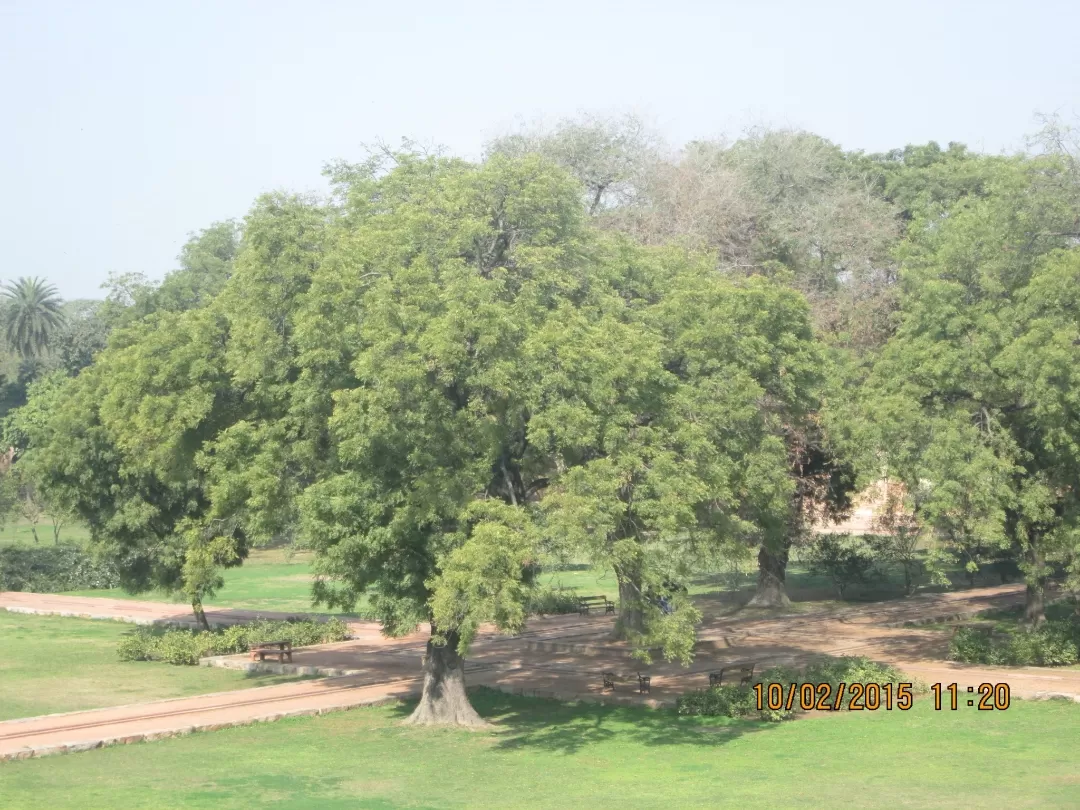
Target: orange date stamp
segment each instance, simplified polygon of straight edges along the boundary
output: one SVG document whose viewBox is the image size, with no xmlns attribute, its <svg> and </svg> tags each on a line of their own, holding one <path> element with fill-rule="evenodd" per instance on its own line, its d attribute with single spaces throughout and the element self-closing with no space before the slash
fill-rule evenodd
<svg viewBox="0 0 1080 810">
<path fill-rule="evenodd" d="M 832 711 L 891 710 L 907 711 L 912 708 L 914 683 L 841 683 L 835 685 L 828 683 L 793 683 L 785 685 L 778 683 L 758 683 L 753 686 L 758 711 L 772 710 Z"/>
</svg>

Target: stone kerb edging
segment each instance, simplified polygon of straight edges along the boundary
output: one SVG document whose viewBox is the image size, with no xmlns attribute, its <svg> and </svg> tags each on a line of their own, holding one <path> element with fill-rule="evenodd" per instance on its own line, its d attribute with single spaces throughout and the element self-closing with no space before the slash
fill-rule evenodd
<svg viewBox="0 0 1080 810">
<path fill-rule="evenodd" d="M 223 729 L 270 722 L 292 717 L 324 715 L 333 712 L 347 711 L 356 708 L 374 706 L 397 702 L 400 697 L 377 697 L 339 706 L 293 709 L 235 721 L 199 723 L 170 729 L 147 731 L 83 742 L 60 743 L 29 747 L 5 754 L 0 754 L 0 762 L 27 759 L 66 753 L 74 753 L 106 747 L 158 740 L 189 735 L 193 733 L 215 731 Z"/>
</svg>

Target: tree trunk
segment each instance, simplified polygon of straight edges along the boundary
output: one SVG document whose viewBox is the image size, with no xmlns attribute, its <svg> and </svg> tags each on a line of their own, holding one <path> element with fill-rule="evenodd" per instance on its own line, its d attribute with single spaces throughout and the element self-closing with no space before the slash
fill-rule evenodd
<svg viewBox="0 0 1080 810">
<path fill-rule="evenodd" d="M 1037 628 L 1046 621 L 1045 612 L 1045 590 L 1046 580 L 1043 553 L 1037 541 L 1033 538 L 1029 553 L 1029 561 L 1031 568 L 1026 577 L 1027 584 L 1024 617 L 1024 624 L 1031 629 Z"/>
<path fill-rule="evenodd" d="M 645 633 L 643 602 L 643 595 L 641 591 L 641 575 L 639 570 L 616 569 L 619 592 L 619 611 L 615 625 L 614 635 L 617 640 L 631 640 L 635 636 L 641 635 Z"/>
<path fill-rule="evenodd" d="M 470 703 L 465 689 L 464 660 L 458 653 L 459 635 L 455 632 L 447 632 L 445 645 L 437 645 L 429 638 L 423 663 L 424 677 L 423 692 L 419 703 L 406 723 L 418 725 L 445 725 L 480 728 L 490 725 L 480 717 Z"/>
<path fill-rule="evenodd" d="M 766 543 L 761 546 L 758 556 L 759 571 L 756 591 L 748 606 L 753 607 L 786 607 L 790 605 L 790 600 L 785 591 L 786 572 L 791 544 L 789 539 L 785 538 L 779 548 L 771 549 Z"/>
<path fill-rule="evenodd" d="M 36 526 L 32 526 L 31 529 L 35 544 L 39 544 L 39 537 L 36 530 Z"/>
<path fill-rule="evenodd" d="M 195 596 L 192 600 L 192 608 L 199 628 L 204 631 L 209 632 L 211 629 L 202 606 L 201 599 Z"/>
</svg>

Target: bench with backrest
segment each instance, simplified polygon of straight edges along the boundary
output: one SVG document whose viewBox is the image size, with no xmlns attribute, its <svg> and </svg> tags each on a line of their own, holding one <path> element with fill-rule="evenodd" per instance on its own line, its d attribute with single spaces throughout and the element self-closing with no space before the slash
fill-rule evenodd
<svg viewBox="0 0 1080 810">
<path fill-rule="evenodd" d="M 284 663 L 287 659 L 290 664 L 292 661 L 292 650 L 290 641 L 269 641 L 249 645 L 251 660 L 264 661 L 266 656 L 277 656 L 279 663 Z"/>
<path fill-rule="evenodd" d="M 586 615 L 590 612 L 591 608 L 597 608 L 604 607 L 605 615 L 615 613 L 615 604 L 604 596 L 586 596 L 578 598 L 578 610 L 581 615 Z"/>
<path fill-rule="evenodd" d="M 710 687 L 723 685 L 725 672 L 730 672 L 732 677 L 738 677 L 738 682 L 740 686 L 747 686 L 751 683 L 756 665 L 754 662 L 748 665 L 736 665 L 723 668 L 716 672 L 709 673 L 709 683 Z"/>
</svg>

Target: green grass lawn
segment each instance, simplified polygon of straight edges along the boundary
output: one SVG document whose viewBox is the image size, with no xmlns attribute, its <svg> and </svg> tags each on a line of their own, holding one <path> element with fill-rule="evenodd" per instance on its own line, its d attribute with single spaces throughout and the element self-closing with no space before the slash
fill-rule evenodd
<svg viewBox="0 0 1080 810">
<path fill-rule="evenodd" d="M 35 545 L 34 534 L 35 528 L 38 537 L 37 544 L 42 545 L 53 545 L 55 541 L 53 525 L 48 518 L 44 518 L 35 527 L 24 520 L 18 519 L 8 519 L 0 528 L 0 545 Z M 84 544 L 89 539 L 89 532 L 85 525 L 76 522 L 62 525 L 59 531 L 59 537 L 60 543 Z"/>
<path fill-rule="evenodd" d="M 242 566 L 221 571 L 225 583 L 215 596 L 204 601 L 207 607 L 214 607 L 302 613 L 306 612 L 337 613 L 342 611 L 312 608 L 311 599 L 312 574 L 310 553 L 289 554 L 285 549 L 259 549 L 252 552 Z M 132 595 L 117 589 L 72 591 L 69 595 L 106 597 L 139 600 L 184 602 L 183 598 L 158 592 Z M 365 607 L 362 601 L 357 608 Z"/>
<path fill-rule="evenodd" d="M 255 549 L 241 567 L 223 570 L 224 586 L 204 604 L 213 607 L 296 613 L 310 612 L 339 613 L 343 611 L 314 608 L 311 603 L 312 555 L 308 552 L 291 552 L 286 548 Z M 754 589 L 756 569 L 751 565 L 749 570 L 710 573 L 702 572 L 687 583 L 691 595 L 717 597 L 726 604 L 741 604 L 749 599 Z M 839 604 L 827 578 L 812 572 L 798 559 L 793 559 L 788 569 L 788 590 L 796 604 L 791 612 Z M 538 578 L 540 585 L 573 589 L 585 595 L 604 595 L 614 600 L 619 590 L 612 570 L 581 567 L 577 570 L 542 572 Z M 901 578 L 894 573 L 886 580 L 850 586 L 847 596 L 849 602 L 875 601 L 902 597 Z M 71 595 L 170 601 L 184 601 L 161 592 L 132 595 L 118 589 L 72 591 Z M 9 522 L 0 531 L 0 544 L 33 545 L 31 527 L 24 522 Z M 61 542 L 85 543 L 89 534 L 82 524 L 74 523 L 62 527 Z M 52 545 L 52 529 L 46 520 L 37 527 L 41 545 Z M 976 585 L 998 584 L 993 577 L 982 577 Z M 956 585 L 962 588 L 968 584 L 957 570 Z M 355 610 L 362 613 L 368 605 L 362 598 Z"/>
<path fill-rule="evenodd" d="M 214 668 L 179 666 L 150 662 L 122 662 L 117 659 L 116 645 L 123 634 L 132 630 L 132 626 L 124 623 L 20 614 L 0 610 L 0 637 L 3 641 L 3 655 L 0 659 L 0 720 L 118 705 L 265 685 L 288 680 L 277 676 L 252 677 L 242 672 Z"/>
<path fill-rule="evenodd" d="M 799 808 L 1009 808 L 1075 808 L 1080 791 L 1080 756 L 1071 742 L 1080 736 L 1080 706 L 1058 702 L 1016 702 L 1006 712 L 934 712 L 929 701 L 919 701 L 911 712 L 845 713 L 778 724 L 678 717 L 669 712 L 525 699 L 479 690 L 473 704 L 498 727 L 492 732 L 421 729 L 399 725 L 407 706 L 373 708 L 1 765 L 2 803 L 5 810 L 113 808 L 248 808 L 256 806 L 312 810 L 418 808 Z"/>
</svg>

